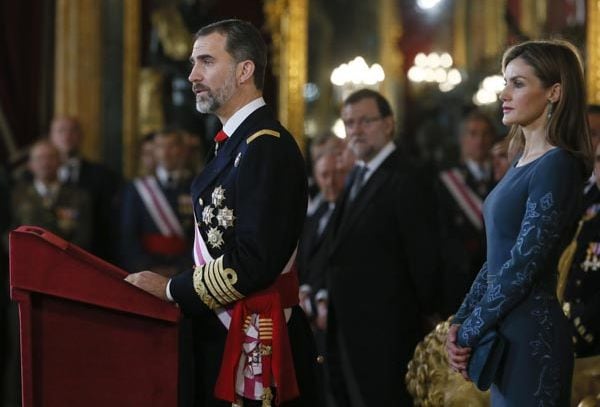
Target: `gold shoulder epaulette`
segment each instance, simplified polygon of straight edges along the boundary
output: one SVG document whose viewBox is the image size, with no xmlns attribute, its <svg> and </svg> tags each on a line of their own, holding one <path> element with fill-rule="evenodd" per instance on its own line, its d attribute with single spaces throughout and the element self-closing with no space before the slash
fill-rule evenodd
<svg viewBox="0 0 600 407">
<path fill-rule="evenodd" d="M 267 129 L 263 129 L 256 132 L 249 137 L 247 139 L 247 144 L 249 144 L 257 138 L 264 135 L 274 136 L 274 137 L 278 138 L 280 137 L 280 133 L 276 131 Z"/>
</svg>

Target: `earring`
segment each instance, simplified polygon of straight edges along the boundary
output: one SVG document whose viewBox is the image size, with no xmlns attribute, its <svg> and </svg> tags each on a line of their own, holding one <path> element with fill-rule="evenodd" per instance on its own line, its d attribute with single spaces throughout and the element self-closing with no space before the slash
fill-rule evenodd
<svg viewBox="0 0 600 407">
<path fill-rule="evenodd" d="M 547 119 L 550 120 L 552 116 L 554 107 L 554 105 L 549 99 L 548 101 L 548 106 Z"/>
</svg>

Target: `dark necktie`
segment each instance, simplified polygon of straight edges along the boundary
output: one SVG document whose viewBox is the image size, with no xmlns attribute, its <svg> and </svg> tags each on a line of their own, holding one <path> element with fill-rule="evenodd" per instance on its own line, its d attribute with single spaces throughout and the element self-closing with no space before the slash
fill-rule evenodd
<svg viewBox="0 0 600 407">
<path fill-rule="evenodd" d="M 349 202 L 353 201 L 364 184 L 366 174 L 368 170 L 368 166 L 359 166 L 357 171 L 352 183 L 349 196 Z"/>
<path fill-rule="evenodd" d="M 225 142 L 228 138 L 228 135 L 222 130 L 220 130 L 216 135 L 214 138 L 215 146 L 215 155 L 217 154 L 219 146 Z"/>
<path fill-rule="evenodd" d="M 175 181 L 172 175 L 170 173 L 167 177 L 166 182 L 166 188 L 169 189 L 174 189 L 175 187 Z"/>
</svg>

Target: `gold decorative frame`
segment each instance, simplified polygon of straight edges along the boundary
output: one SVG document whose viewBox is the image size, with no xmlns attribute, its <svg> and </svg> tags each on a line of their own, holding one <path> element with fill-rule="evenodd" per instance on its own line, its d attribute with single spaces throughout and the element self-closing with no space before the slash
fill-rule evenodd
<svg viewBox="0 0 600 407">
<path fill-rule="evenodd" d="M 101 77 L 101 2 L 92 0 L 71 1 L 67 0 L 57 0 L 56 4 L 55 47 L 55 76 L 54 115 L 65 115 L 77 117 L 81 124 L 84 136 L 82 144 L 82 151 L 84 155 L 93 159 L 100 159 L 101 145 L 100 139 L 101 129 Z"/>
<path fill-rule="evenodd" d="M 124 176 L 130 178 L 134 176 L 136 171 L 137 155 L 136 149 L 139 135 L 138 126 L 138 98 L 140 66 L 141 0 L 129 0 L 123 3 L 124 19 L 123 36 L 123 118 L 122 122 L 123 128 L 122 142 L 123 150 L 123 168 Z"/>
<path fill-rule="evenodd" d="M 586 52 L 587 91 L 588 103 L 593 104 L 600 104 L 600 0 L 587 0 L 587 16 L 586 27 L 587 31 Z"/>
<path fill-rule="evenodd" d="M 272 61 L 273 71 L 278 78 L 279 86 L 278 92 L 279 100 L 278 116 L 283 125 L 291 132 L 301 149 L 304 150 L 304 102 L 303 91 L 307 76 L 307 50 L 308 36 L 307 32 L 308 18 L 308 0 L 265 0 L 263 8 L 265 15 L 267 28 L 271 34 L 273 46 L 272 53 Z"/>
</svg>

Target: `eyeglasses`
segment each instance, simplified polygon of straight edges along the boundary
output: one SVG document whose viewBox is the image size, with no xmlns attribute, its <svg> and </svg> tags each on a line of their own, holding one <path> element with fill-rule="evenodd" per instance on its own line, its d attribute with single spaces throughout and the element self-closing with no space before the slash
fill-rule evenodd
<svg viewBox="0 0 600 407">
<path fill-rule="evenodd" d="M 374 123 L 383 119 L 383 117 L 379 116 L 375 117 L 362 117 L 355 120 L 356 119 L 350 119 L 342 122 L 346 128 L 352 128 L 357 125 L 362 127 L 364 126 L 365 127 L 369 126 Z"/>
</svg>

